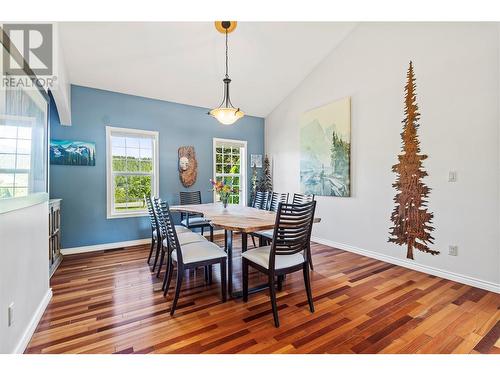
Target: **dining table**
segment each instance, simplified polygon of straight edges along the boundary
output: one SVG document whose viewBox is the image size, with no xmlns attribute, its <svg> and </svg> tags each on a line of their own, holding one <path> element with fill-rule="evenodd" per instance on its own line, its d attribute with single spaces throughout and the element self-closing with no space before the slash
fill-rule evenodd
<svg viewBox="0 0 500 375">
<path fill-rule="evenodd" d="M 227 263 L 228 271 L 228 290 L 229 296 L 234 298 L 243 296 L 241 290 L 233 291 L 233 239 L 234 233 L 241 233 L 241 252 L 244 253 L 248 248 L 248 234 L 266 230 L 274 229 L 276 220 L 276 213 L 274 212 L 236 204 L 229 204 L 225 208 L 221 202 L 210 203 L 189 205 L 174 205 L 169 207 L 172 212 L 181 212 L 191 214 L 201 215 L 214 227 L 220 228 L 224 230 L 224 244 L 228 259 Z M 262 290 L 267 287 L 267 284 L 248 289 L 250 293 L 256 292 Z M 321 220 L 315 217 L 314 222 L 318 222 Z"/>
</svg>

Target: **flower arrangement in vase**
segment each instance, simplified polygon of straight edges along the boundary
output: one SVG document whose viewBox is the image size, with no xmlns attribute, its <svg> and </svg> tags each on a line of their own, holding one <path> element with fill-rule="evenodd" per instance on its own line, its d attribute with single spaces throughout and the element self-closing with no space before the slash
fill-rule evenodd
<svg viewBox="0 0 500 375">
<path fill-rule="evenodd" d="M 214 181 L 213 179 L 209 179 L 214 191 L 218 194 L 223 204 L 224 208 L 227 208 L 228 201 L 231 194 L 234 194 L 238 192 L 237 189 L 233 188 L 230 184 L 227 184 L 222 181 Z"/>
</svg>

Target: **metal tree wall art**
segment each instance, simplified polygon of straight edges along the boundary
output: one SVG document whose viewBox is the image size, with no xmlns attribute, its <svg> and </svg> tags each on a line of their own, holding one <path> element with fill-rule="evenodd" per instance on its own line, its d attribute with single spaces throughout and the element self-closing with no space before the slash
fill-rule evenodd
<svg viewBox="0 0 500 375">
<path fill-rule="evenodd" d="M 257 169 L 256 164 L 253 164 L 252 167 L 251 187 L 251 193 L 250 202 L 254 202 L 253 201 L 257 188 L 258 179 L 257 174 Z"/>
<path fill-rule="evenodd" d="M 263 191 L 272 191 L 273 187 L 271 169 L 270 161 L 268 155 L 266 154 L 264 159 L 263 168 L 263 176 L 264 181 L 263 184 Z"/>
<path fill-rule="evenodd" d="M 272 176 L 271 171 L 271 164 L 268 155 L 266 154 L 264 159 L 263 166 L 262 174 L 258 181 L 257 185 L 257 189 L 258 191 L 269 192 L 273 190 Z"/>
<path fill-rule="evenodd" d="M 427 200 L 430 190 L 421 180 L 428 174 L 422 167 L 422 162 L 428 156 L 421 154 L 417 131 L 419 124 L 420 115 L 416 101 L 416 86 L 412 62 L 410 61 L 405 89 L 405 117 L 403 121 L 402 142 L 402 152 L 398 157 L 399 162 L 392 167 L 392 171 L 396 173 L 397 177 L 393 186 L 397 191 L 394 201 L 395 206 L 390 219 L 394 225 L 390 229 L 390 236 L 388 241 L 401 245 L 407 245 L 407 258 L 413 259 L 413 248 L 436 256 L 439 252 L 429 248 L 428 243 L 433 244 L 433 238 L 430 232 L 435 229 L 430 225 L 434 214 L 427 210 Z"/>
</svg>

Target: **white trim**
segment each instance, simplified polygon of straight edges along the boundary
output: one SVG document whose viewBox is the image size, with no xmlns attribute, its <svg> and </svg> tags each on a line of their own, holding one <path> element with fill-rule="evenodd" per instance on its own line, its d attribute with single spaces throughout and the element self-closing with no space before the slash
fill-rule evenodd
<svg viewBox="0 0 500 375">
<path fill-rule="evenodd" d="M 151 242 L 151 238 L 142 239 L 126 241 L 110 243 L 99 244 L 77 247 L 61 249 L 61 253 L 64 255 L 67 255 L 83 253 L 98 251 L 106 250 L 125 247 L 141 245 L 146 244 Z"/>
<path fill-rule="evenodd" d="M 406 260 L 382 254 L 374 251 L 362 249 L 358 247 L 340 243 L 317 237 L 312 237 L 311 241 L 319 243 L 328 246 L 369 257 L 375 259 L 407 268 L 447 279 L 493 292 L 500 293 L 500 284 L 496 284 L 491 282 L 460 274 L 455 273 L 437 268 L 416 263 Z"/>
<path fill-rule="evenodd" d="M 106 215 L 107 219 L 135 217 L 141 217 L 148 216 L 147 210 L 138 212 L 118 213 L 113 210 L 113 190 L 112 186 L 113 182 L 111 178 L 112 170 L 111 145 L 111 137 L 112 133 L 131 134 L 153 136 L 153 164 L 152 189 L 151 194 L 156 197 L 159 193 L 159 132 L 155 131 L 138 129 L 106 126 Z"/>
<path fill-rule="evenodd" d="M 42 317 L 45 310 L 49 303 L 52 296 L 52 290 L 53 289 L 49 288 L 43 298 L 36 310 L 34 314 L 22 336 L 18 343 L 14 349 L 13 354 L 22 354 L 25 350 L 31 339 L 33 334 L 37 328 L 38 324 Z"/>
<path fill-rule="evenodd" d="M 216 177 L 216 146 L 217 142 L 225 143 L 230 143 L 238 145 L 241 145 L 244 150 L 243 154 L 240 148 L 240 176 L 243 176 L 243 178 L 240 177 L 240 190 L 242 193 L 240 196 L 240 205 L 247 206 L 247 181 L 248 177 L 247 172 L 247 160 L 248 152 L 247 141 L 243 140 L 230 139 L 218 138 L 213 138 L 213 150 L 212 154 L 213 160 L 213 168 L 212 177 L 215 181 Z M 216 194 L 217 193 L 213 192 L 213 201 L 216 202 Z"/>
</svg>

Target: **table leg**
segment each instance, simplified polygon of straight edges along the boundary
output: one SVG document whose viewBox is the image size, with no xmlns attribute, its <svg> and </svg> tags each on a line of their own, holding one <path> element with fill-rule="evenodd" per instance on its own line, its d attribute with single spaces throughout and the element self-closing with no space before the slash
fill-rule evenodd
<svg viewBox="0 0 500 375">
<path fill-rule="evenodd" d="M 241 232 L 242 240 L 242 253 L 246 252 L 248 248 L 247 244 L 248 234 L 245 232 Z"/>
<path fill-rule="evenodd" d="M 229 230 L 225 230 L 225 244 L 228 261 L 227 263 L 228 265 L 228 276 L 227 274 L 228 280 L 228 293 L 231 298 L 233 294 L 233 284 L 232 280 L 233 276 L 233 256 L 232 252 L 233 248 L 233 231 Z"/>
<path fill-rule="evenodd" d="M 231 260 L 228 259 L 228 270 L 230 266 L 231 267 L 229 272 L 227 273 L 231 275 L 228 281 L 228 287 L 231 298 L 242 298 L 242 290 L 234 291 L 232 289 L 232 259 Z M 242 253 L 246 252 L 248 248 L 248 234 L 244 232 L 241 232 L 242 250 L 241 248 Z M 249 289 L 249 294 L 255 293 L 264 290 L 268 288 L 268 284 L 267 283 Z M 228 230 L 229 234 L 227 237 L 228 241 L 227 240 L 228 246 L 228 258 L 230 257 L 229 252 L 230 250 L 231 254 L 231 259 L 232 257 L 232 246 L 233 232 Z"/>
</svg>

